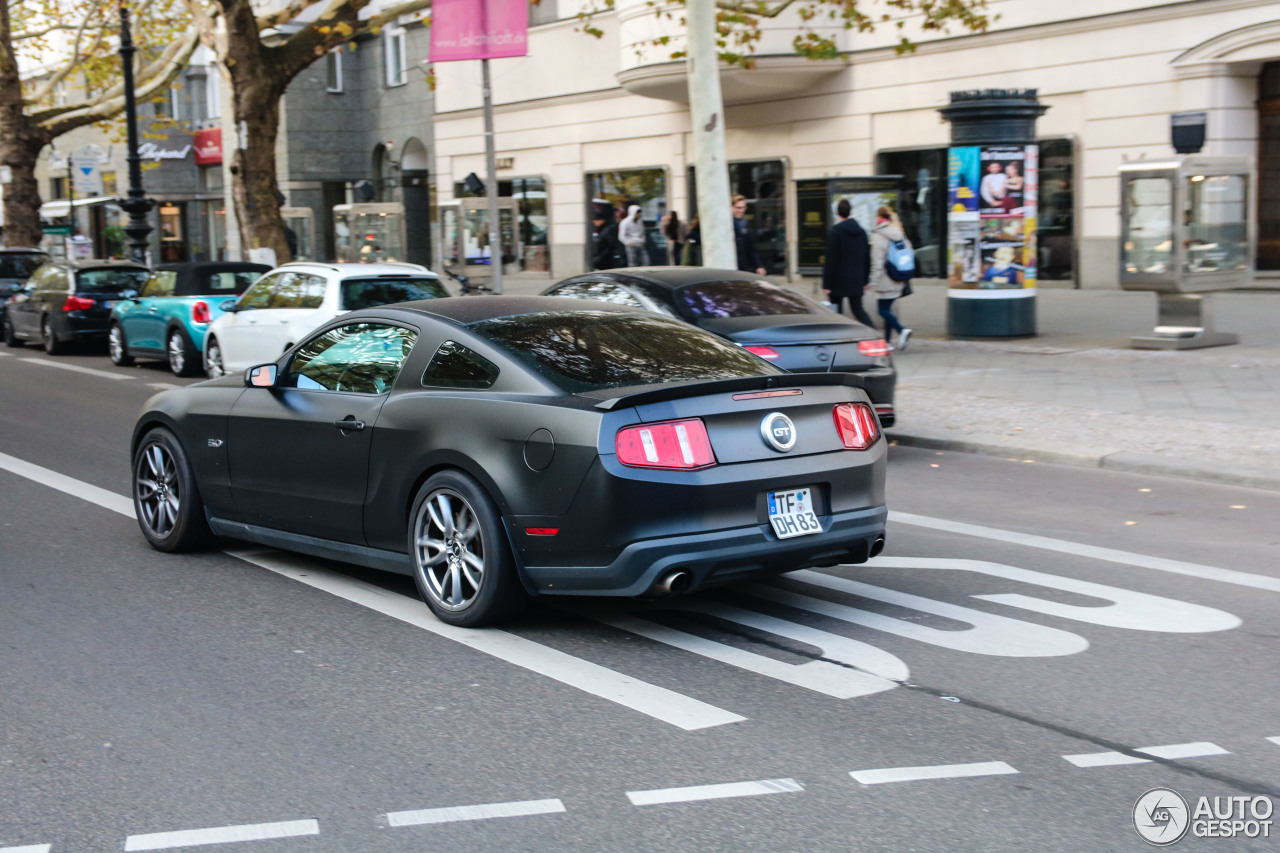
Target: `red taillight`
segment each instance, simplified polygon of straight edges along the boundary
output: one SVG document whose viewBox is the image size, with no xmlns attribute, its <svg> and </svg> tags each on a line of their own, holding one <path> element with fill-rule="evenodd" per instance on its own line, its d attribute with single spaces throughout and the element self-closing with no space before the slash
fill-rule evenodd
<svg viewBox="0 0 1280 853">
<path fill-rule="evenodd" d="M 61 309 L 66 312 L 91 309 L 96 306 L 96 301 L 92 298 L 77 296 L 72 295 L 67 297 Z"/>
<path fill-rule="evenodd" d="M 197 301 L 192 307 L 192 322 L 198 324 L 208 324 L 211 320 L 210 310 L 208 304 L 204 301 Z"/>
<path fill-rule="evenodd" d="M 890 349 L 887 341 L 883 339 L 876 339 L 860 341 L 857 346 L 861 355 L 874 357 L 889 355 Z"/>
<path fill-rule="evenodd" d="M 622 464 L 632 467 L 691 469 L 706 467 L 717 464 L 704 423 L 699 418 L 626 427 L 618 432 L 616 440 L 617 457 Z"/>
<path fill-rule="evenodd" d="M 559 528 L 535 527 L 526 527 L 525 530 L 526 534 L 537 536 L 556 536 L 559 532 Z"/>
<path fill-rule="evenodd" d="M 873 445 L 880 435 L 879 423 L 875 414 L 869 406 L 863 403 L 841 403 L 834 407 L 833 414 L 837 430 L 846 449 L 864 450 Z"/>
<path fill-rule="evenodd" d="M 746 346 L 743 348 L 762 358 L 769 360 L 775 360 L 779 357 L 779 353 L 770 347 L 766 346 Z"/>
</svg>

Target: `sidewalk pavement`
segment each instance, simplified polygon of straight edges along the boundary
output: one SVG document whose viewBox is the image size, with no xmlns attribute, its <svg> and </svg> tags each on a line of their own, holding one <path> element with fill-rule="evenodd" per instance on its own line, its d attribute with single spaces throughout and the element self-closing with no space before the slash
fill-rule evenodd
<svg viewBox="0 0 1280 853">
<path fill-rule="evenodd" d="M 946 287 L 940 283 L 913 282 L 914 293 L 894 305 L 901 322 L 915 331 L 906 350 L 894 354 L 899 376 L 896 399 L 897 425 L 886 431 L 890 439 L 902 445 L 995 455 L 1024 461 L 1060 463 L 1280 490 L 1280 291 L 1254 291 L 1212 293 L 1217 330 L 1238 333 L 1239 345 L 1182 351 L 1132 350 L 1129 338 L 1150 333 L 1156 322 L 1156 296 L 1152 293 L 1041 287 L 1037 295 L 1037 336 L 953 341 L 946 333 Z M 549 282 L 507 279 L 506 293 L 537 293 Z M 806 283 L 796 288 L 814 296 Z"/>
</svg>

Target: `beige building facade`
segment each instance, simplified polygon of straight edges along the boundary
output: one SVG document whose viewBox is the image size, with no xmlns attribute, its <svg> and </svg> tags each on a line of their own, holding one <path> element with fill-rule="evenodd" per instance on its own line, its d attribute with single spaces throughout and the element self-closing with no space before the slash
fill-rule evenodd
<svg viewBox="0 0 1280 853">
<path fill-rule="evenodd" d="M 1052 3 L 1041 0 L 992 0 L 989 31 L 938 35 L 883 25 L 873 34 L 838 31 L 843 60 L 815 63 L 793 56 L 796 20 L 770 21 L 756 52 L 755 70 L 721 69 L 731 183 L 751 199 L 753 224 L 772 275 L 798 280 L 796 181 L 898 173 L 917 249 L 945 245 L 946 156 L 951 127 L 938 114 L 955 90 L 1034 89 L 1047 110 L 1040 119 L 1042 234 L 1060 239 L 1042 242 L 1042 286 L 1119 287 L 1121 163 L 1172 157 L 1170 122 L 1174 113 L 1206 112 L 1205 155 L 1247 155 L 1260 164 L 1249 204 L 1257 220 L 1259 281 L 1280 285 L 1280 4 L 1258 0 L 1197 0 L 1175 3 L 1098 0 Z M 599 40 L 583 34 L 574 9 L 561 0 L 560 20 L 531 28 L 529 57 L 491 61 L 497 155 L 504 192 L 523 193 L 521 231 L 527 243 L 545 245 L 535 269 L 555 279 L 589 269 L 592 211 L 626 202 L 640 203 L 655 233 L 654 248 L 663 255 L 655 223 L 670 209 L 686 220 L 694 205 L 690 166 L 694 161 L 682 62 L 669 57 L 683 46 L 677 7 L 670 19 L 657 17 L 645 0 L 618 0 L 614 10 L 593 20 L 605 33 Z M 434 179 L 443 201 L 458 193 L 467 174 L 485 175 L 481 75 L 478 62 L 436 64 Z M 901 32 L 917 43 L 916 51 L 900 55 L 893 47 Z"/>
</svg>

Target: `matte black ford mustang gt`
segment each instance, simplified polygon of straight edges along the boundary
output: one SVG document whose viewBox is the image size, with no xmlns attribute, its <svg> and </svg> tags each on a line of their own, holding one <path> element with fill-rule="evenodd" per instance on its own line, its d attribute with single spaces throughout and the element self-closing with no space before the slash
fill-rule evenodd
<svg viewBox="0 0 1280 853">
<path fill-rule="evenodd" d="M 159 550 L 178 551 L 202 546 L 215 534 L 412 575 L 426 603 L 444 621 L 473 627 L 511 616 L 531 594 L 654 595 L 678 593 L 758 574 L 865 561 L 884 545 L 886 444 L 860 380 L 846 373 L 790 375 L 719 337 L 659 314 L 613 305 L 542 296 L 436 299 L 354 311 L 321 327 L 275 362 L 232 376 L 158 394 L 145 405 L 132 436 L 133 496 L 142 533 Z"/>
</svg>

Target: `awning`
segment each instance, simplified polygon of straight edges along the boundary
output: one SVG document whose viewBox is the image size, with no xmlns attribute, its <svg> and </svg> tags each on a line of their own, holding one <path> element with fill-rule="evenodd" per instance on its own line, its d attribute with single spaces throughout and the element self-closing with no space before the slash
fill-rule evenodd
<svg viewBox="0 0 1280 853">
<path fill-rule="evenodd" d="M 108 203 L 114 204 L 118 202 L 118 197 L 103 197 L 95 197 L 79 198 L 72 200 L 63 199 L 46 202 L 42 204 L 39 211 L 41 219 L 48 221 L 69 216 L 73 203 L 76 208 Z"/>
</svg>

